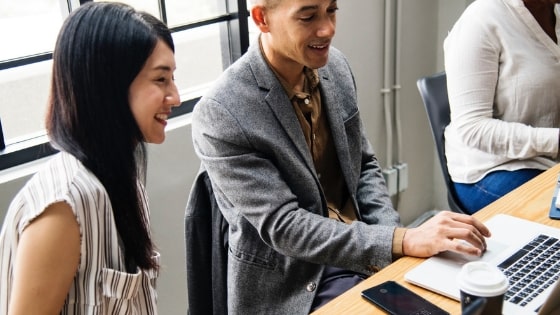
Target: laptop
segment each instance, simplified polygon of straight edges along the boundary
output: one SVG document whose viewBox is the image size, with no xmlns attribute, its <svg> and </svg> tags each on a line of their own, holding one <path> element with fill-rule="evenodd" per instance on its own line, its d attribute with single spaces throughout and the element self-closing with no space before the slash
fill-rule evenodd
<svg viewBox="0 0 560 315">
<path fill-rule="evenodd" d="M 532 314 L 560 314 L 560 247 L 560 229 L 504 214 L 497 214 L 485 223 L 493 235 L 487 240 L 487 250 L 482 257 L 476 257 L 450 252 L 441 253 L 426 260 L 405 274 L 405 281 L 427 289 L 456 300 L 460 301 L 459 290 L 456 279 L 462 265 L 471 261 L 485 261 L 495 265 L 503 271 L 508 278 L 510 285 L 505 297 L 503 315 Z M 530 274 L 529 268 L 538 269 Z"/>
</svg>

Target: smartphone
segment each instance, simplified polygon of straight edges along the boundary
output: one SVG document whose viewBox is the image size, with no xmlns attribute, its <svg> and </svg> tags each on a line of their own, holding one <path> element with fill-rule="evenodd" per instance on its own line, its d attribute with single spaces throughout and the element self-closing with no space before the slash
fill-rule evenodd
<svg viewBox="0 0 560 315">
<path fill-rule="evenodd" d="M 449 313 L 438 307 L 405 287 L 394 281 L 388 281 L 381 284 L 365 290 L 361 294 L 364 298 L 386 311 L 388 314 L 395 315 L 449 315 Z"/>
</svg>

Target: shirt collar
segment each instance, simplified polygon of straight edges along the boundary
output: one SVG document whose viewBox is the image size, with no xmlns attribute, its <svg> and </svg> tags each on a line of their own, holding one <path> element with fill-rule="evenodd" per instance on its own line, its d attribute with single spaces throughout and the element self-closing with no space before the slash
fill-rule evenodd
<svg viewBox="0 0 560 315">
<path fill-rule="evenodd" d="M 282 85 L 288 96 L 290 100 L 299 92 L 293 90 L 289 84 L 284 80 L 274 68 L 271 64 L 264 51 L 262 44 L 260 34 L 258 40 L 259 48 L 263 57 L 270 69 L 271 69 Z M 311 95 L 317 87 L 320 81 L 317 69 L 311 69 L 304 66 L 303 71 L 306 78 L 307 83 L 304 89 L 308 90 L 304 92 Z"/>
</svg>

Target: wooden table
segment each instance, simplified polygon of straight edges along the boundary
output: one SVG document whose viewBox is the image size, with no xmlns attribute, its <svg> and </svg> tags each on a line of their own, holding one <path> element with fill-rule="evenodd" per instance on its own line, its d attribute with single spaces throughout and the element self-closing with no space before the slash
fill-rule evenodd
<svg viewBox="0 0 560 315">
<path fill-rule="evenodd" d="M 423 258 L 403 257 L 362 282 L 319 309 L 312 315 L 371 314 L 386 314 L 386 313 L 361 297 L 361 291 L 388 280 L 394 280 L 422 296 L 452 314 L 461 314 L 459 302 L 408 283 L 404 279 L 404 274 L 423 261 Z M 560 220 L 550 220 L 548 215 L 553 195 L 560 170 L 560 163 L 503 197 L 473 215 L 483 222 L 498 213 L 503 213 L 560 228 Z"/>
</svg>

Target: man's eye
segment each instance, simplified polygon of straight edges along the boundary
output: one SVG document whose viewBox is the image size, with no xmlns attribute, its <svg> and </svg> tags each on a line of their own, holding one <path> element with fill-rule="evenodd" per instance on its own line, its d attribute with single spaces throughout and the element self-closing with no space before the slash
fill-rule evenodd
<svg viewBox="0 0 560 315">
<path fill-rule="evenodd" d="M 308 16 L 306 17 L 301 17 L 300 20 L 306 22 L 310 21 L 312 20 L 314 16 Z"/>
</svg>

